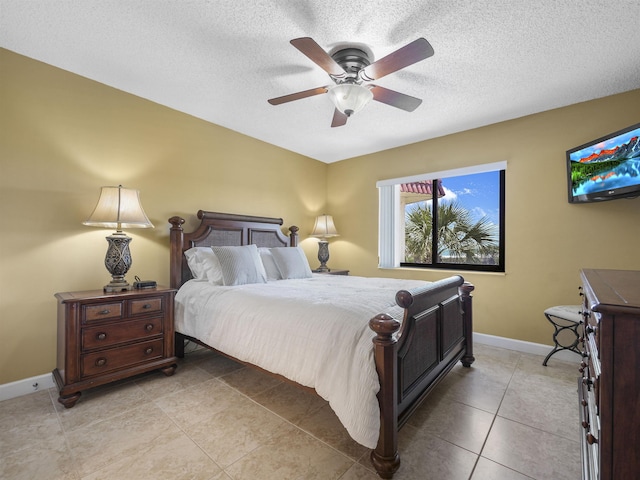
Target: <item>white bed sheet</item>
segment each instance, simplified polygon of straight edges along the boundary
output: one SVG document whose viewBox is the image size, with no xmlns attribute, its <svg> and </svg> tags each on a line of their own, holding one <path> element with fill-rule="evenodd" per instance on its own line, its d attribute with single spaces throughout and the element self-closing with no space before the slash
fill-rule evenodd
<svg viewBox="0 0 640 480">
<path fill-rule="evenodd" d="M 370 319 L 380 313 L 387 313 L 401 321 L 402 309 L 395 304 L 395 293 L 401 289 L 411 289 L 429 284 L 425 281 L 314 274 L 312 278 L 305 279 L 272 281 L 265 284 L 255 284 L 226 287 L 193 280 L 185 283 L 176 294 L 176 331 L 195 338 L 227 354 L 288 378 L 298 383 L 312 388 L 328 402 L 353 439 L 368 448 L 376 448 L 379 431 L 379 408 L 376 395 L 379 389 L 379 382 L 374 362 L 372 338 L 376 334 L 367 326 Z"/>
</svg>

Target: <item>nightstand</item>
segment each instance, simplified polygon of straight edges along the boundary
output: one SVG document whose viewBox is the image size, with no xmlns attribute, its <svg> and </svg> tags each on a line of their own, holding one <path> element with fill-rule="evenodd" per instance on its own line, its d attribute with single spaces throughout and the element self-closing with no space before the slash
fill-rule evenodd
<svg viewBox="0 0 640 480">
<path fill-rule="evenodd" d="M 349 270 L 344 270 L 332 269 L 329 271 L 324 271 L 312 270 L 313 273 L 318 273 L 332 275 L 342 275 L 346 276 L 349 275 Z"/>
<path fill-rule="evenodd" d="M 57 293 L 58 307 L 57 332 L 57 367 L 52 373 L 59 390 L 59 402 L 67 408 L 73 407 L 81 395 L 81 391 L 152 370 L 161 369 L 165 375 L 170 376 L 175 372 L 177 359 L 174 355 L 174 298 L 176 289 L 158 287 L 151 289 L 144 289 L 110 293 L 106 293 L 101 290 Z"/>
</svg>

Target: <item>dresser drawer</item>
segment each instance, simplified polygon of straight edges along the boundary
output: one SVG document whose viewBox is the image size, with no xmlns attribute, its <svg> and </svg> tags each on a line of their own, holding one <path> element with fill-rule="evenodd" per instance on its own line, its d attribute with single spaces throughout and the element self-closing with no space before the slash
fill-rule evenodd
<svg viewBox="0 0 640 480">
<path fill-rule="evenodd" d="M 163 311 L 163 301 L 162 297 L 153 297 L 155 298 L 150 298 L 130 301 L 130 307 L 131 315 L 137 315 L 151 313 L 157 313 Z"/>
<path fill-rule="evenodd" d="M 138 343 L 132 345 L 85 354 L 81 358 L 81 366 L 82 376 L 98 375 L 107 372 L 149 361 L 154 359 L 163 357 L 163 339 L 160 339 Z"/>
<path fill-rule="evenodd" d="M 590 345 L 593 354 L 599 359 L 600 330 L 599 314 L 586 310 L 587 314 L 585 318 L 585 339 Z"/>
<path fill-rule="evenodd" d="M 584 379 L 579 379 L 578 388 L 578 393 L 580 405 L 579 416 L 580 422 L 582 427 L 580 440 L 583 471 L 583 480 L 597 480 L 599 477 L 599 450 L 597 440 L 599 433 L 599 421 L 593 407 L 593 396 L 589 390 L 588 383 L 584 383 Z"/>
<path fill-rule="evenodd" d="M 140 340 L 162 334 L 163 330 L 163 317 L 152 318 L 124 321 L 96 326 L 86 327 L 82 329 L 82 351 L 111 346 L 121 343 Z"/>
<path fill-rule="evenodd" d="M 123 316 L 124 309 L 123 306 L 123 302 L 115 302 L 113 303 L 109 303 L 89 305 L 84 305 L 82 311 L 82 323 L 119 318 Z"/>
</svg>

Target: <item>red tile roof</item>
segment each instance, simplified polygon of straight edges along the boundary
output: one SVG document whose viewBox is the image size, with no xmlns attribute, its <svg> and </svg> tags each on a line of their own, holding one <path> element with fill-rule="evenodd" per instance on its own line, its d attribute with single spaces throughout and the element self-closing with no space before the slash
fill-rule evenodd
<svg viewBox="0 0 640 480">
<path fill-rule="evenodd" d="M 408 193 L 412 193 L 426 195 L 432 195 L 432 183 L 429 179 L 424 181 L 420 181 L 402 184 L 401 184 L 400 188 L 401 192 Z M 445 194 L 443 187 L 440 182 L 438 185 L 438 197 L 443 197 Z"/>
</svg>

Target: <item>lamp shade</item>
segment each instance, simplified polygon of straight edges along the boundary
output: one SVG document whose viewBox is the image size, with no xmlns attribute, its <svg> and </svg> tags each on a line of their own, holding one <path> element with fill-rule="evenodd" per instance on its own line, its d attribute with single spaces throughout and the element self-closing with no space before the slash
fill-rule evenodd
<svg viewBox="0 0 640 480">
<path fill-rule="evenodd" d="M 335 227 L 333 219 L 331 215 L 324 215 L 324 214 L 317 217 L 315 223 L 311 236 L 317 237 L 324 238 L 334 237 L 339 235 Z"/>
<path fill-rule="evenodd" d="M 153 225 L 146 215 L 141 205 L 138 190 L 123 187 L 121 186 L 110 186 L 102 187 L 98 202 L 93 212 L 90 216 L 83 224 L 89 226 L 108 228 L 116 228 L 117 232 L 124 228 L 153 228 Z"/>
<path fill-rule="evenodd" d="M 373 94 L 370 89 L 362 85 L 345 83 L 334 86 L 329 89 L 328 94 L 337 109 L 341 112 L 348 116 L 358 112 L 370 101 L 373 99 Z"/>
</svg>

